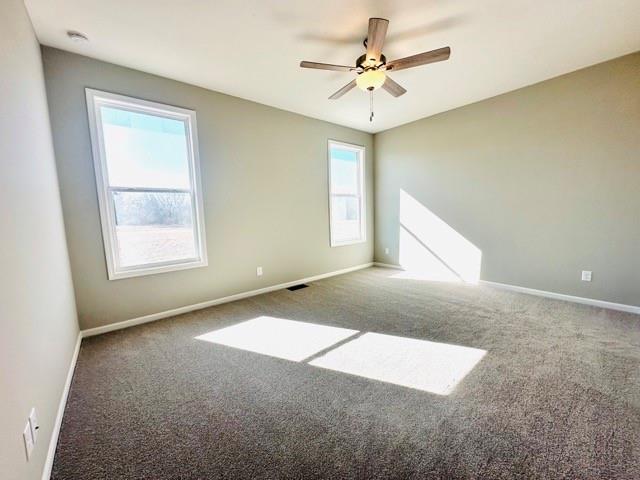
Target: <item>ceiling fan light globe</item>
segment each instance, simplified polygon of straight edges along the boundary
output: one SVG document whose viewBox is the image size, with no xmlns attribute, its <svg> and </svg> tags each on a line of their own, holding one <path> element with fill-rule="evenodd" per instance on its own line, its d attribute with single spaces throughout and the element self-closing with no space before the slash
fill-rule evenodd
<svg viewBox="0 0 640 480">
<path fill-rule="evenodd" d="M 380 70 L 368 70 L 360 74 L 356 79 L 356 83 L 359 88 L 364 91 L 370 90 L 374 90 L 379 88 L 385 83 L 386 77 L 385 73 Z"/>
</svg>

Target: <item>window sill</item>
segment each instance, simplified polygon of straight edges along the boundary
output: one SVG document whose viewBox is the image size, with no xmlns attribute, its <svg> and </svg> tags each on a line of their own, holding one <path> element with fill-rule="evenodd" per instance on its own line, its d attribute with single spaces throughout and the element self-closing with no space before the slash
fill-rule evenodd
<svg viewBox="0 0 640 480">
<path fill-rule="evenodd" d="M 331 242 L 330 246 L 332 248 L 344 246 L 354 245 L 359 244 L 366 243 L 366 239 L 358 239 L 360 240 L 355 240 L 336 242 Z"/>
<path fill-rule="evenodd" d="M 117 272 L 109 271 L 108 277 L 110 281 L 134 277 L 153 275 L 157 274 L 209 266 L 207 260 L 198 260 L 194 261 L 146 268 L 140 268 L 136 269 L 119 271 Z"/>
</svg>

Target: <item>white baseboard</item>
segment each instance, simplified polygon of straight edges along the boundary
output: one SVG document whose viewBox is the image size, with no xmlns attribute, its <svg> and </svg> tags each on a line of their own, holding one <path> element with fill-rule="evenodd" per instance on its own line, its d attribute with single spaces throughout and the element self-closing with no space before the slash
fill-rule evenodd
<svg viewBox="0 0 640 480">
<path fill-rule="evenodd" d="M 398 269 L 402 270 L 402 268 L 400 265 L 390 264 L 379 262 L 374 262 L 374 266 L 385 268 Z"/>
<path fill-rule="evenodd" d="M 640 314 L 640 306 L 635 306 L 582 297 L 575 296 L 540 290 L 530 288 L 499 283 L 490 281 L 480 280 L 480 284 L 486 285 L 496 288 L 538 296 L 566 301 L 593 306 L 603 308 L 631 313 Z"/>
<path fill-rule="evenodd" d="M 330 277 L 339 275 L 366 268 L 371 267 L 373 262 L 363 264 L 292 281 L 232 295 L 208 301 L 181 307 L 123 321 L 81 331 L 83 338 L 126 328 L 137 325 L 162 319 L 197 310 L 254 296 L 282 289 L 302 283 L 306 283 L 315 281 Z"/>
<path fill-rule="evenodd" d="M 617 303 L 575 296 L 553 292 L 506 284 L 484 280 L 480 280 L 479 284 L 501 289 L 543 297 L 566 301 L 614 310 L 637 314 L 640 314 L 640 306 L 636 306 Z M 374 265 L 380 267 L 404 270 L 401 265 L 388 264 L 374 261 Z"/>
<path fill-rule="evenodd" d="M 82 332 L 78 332 L 77 340 L 68 371 L 53 427 L 42 475 L 42 480 L 49 480 L 51 475 L 59 435 L 70 388 L 73 377 L 83 335 Z"/>
<path fill-rule="evenodd" d="M 82 338 L 157 320 L 200 309 L 258 295 L 285 288 L 302 283 L 306 283 L 370 267 L 374 264 L 372 262 L 351 267 L 280 284 L 262 288 L 192 305 L 182 307 L 104 326 L 85 330 L 79 332 L 60 400 L 50 440 L 41 480 L 49 480 L 51 475 L 57 445 L 63 417 L 74 372 L 81 344 Z"/>
</svg>

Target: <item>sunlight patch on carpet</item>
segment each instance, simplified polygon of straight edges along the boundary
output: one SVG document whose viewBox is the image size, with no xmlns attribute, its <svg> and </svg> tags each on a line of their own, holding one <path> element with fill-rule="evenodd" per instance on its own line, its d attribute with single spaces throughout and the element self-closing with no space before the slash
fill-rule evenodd
<svg viewBox="0 0 640 480">
<path fill-rule="evenodd" d="M 316 359 L 311 361 L 310 365 L 429 392 L 441 395 L 448 395 L 455 387 L 475 366 L 486 354 L 485 350 L 467 347 L 375 333 L 368 333 L 344 344 Z"/>
<path fill-rule="evenodd" d="M 359 332 L 355 330 L 265 316 L 261 316 L 232 326 L 206 333 L 195 338 L 196 339 L 293 361 L 301 361 Z"/>
</svg>

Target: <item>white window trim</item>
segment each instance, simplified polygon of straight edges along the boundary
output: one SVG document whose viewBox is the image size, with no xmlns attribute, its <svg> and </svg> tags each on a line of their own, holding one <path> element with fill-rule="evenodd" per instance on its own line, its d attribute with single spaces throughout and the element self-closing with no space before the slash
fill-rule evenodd
<svg viewBox="0 0 640 480">
<path fill-rule="evenodd" d="M 198 149 L 196 111 L 87 88 L 85 89 L 99 208 L 109 281 L 114 280 L 208 266 L 207 256 L 199 155 Z M 109 105 L 143 113 L 160 115 L 164 117 L 184 121 L 187 129 L 187 142 L 192 201 L 194 238 L 199 256 L 193 259 L 185 259 L 126 267 L 118 266 L 117 242 L 115 235 L 115 207 L 109 197 L 110 190 L 126 190 L 128 189 L 109 185 L 101 119 L 97 112 L 97 105 Z M 142 189 L 132 188 L 133 191 L 143 190 L 174 191 L 174 189 Z"/>
<path fill-rule="evenodd" d="M 329 221 L 329 235 L 331 247 L 336 247 L 366 243 L 367 239 L 366 216 L 367 206 L 366 193 L 365 176 L 366 160 L 366 148 L 361 145 L 352 144 L 336 140 L 329 139 L 327 146 L 328 179 Z M 348 150 L 355 151 L 360 156 L 360 177 L 359 182 L 360 190 L 360 208 L 361 238 L 356 240 L 338 241 L 334 241 L 332 233 L 333 218 L 332 205 L 331 201 L 333 194 L 332 190 L 331 161 L 331 149 L 332 145 Z"/>
</svg>

